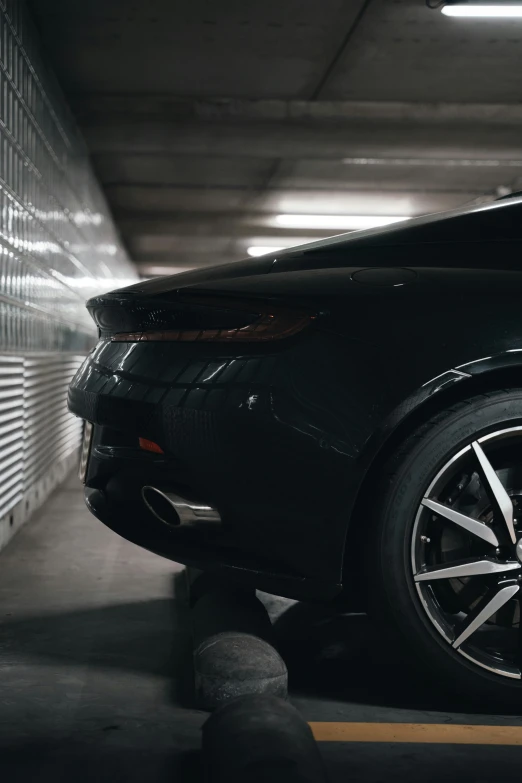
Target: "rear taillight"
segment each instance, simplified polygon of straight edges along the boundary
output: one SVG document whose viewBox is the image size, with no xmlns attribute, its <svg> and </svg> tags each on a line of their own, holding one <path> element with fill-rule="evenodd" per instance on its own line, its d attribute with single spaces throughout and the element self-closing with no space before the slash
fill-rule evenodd
<svg viewBox="0 0 522 783">
<path fill-rule="evenodd" d="M 164 454 L 163 449 L 156 443 L 148 439 L 143 438 L 139 436 L 139 445 L 141 449 L 153 453 L 160 454 Z"/>
<path fill-rule="evenodd" d="M 266 308 L 265 312 L 256 312 L 252 303 L 213 303 L 205 301 L 205 306 L 212 315 L 212 328 L 193 329 L 188 328 L 134 331 L 117 333 L 112 336 L 112 341 L 121 342 L 157 342 L 161 341 L 178 342 L 267 342 L 291 337 L 304 330 L 315 319 L 314 315 L 300 311 L 275 307 Z M 221 329 L 217 321 L 215 307 L 226 313 L 227 326 Z M 231 328 L 230 317 L 233 312 L 237 313 L 241 325 Z M 247 312 L 252 319 L 249 323 L 244 323 Z"/>
</svg>

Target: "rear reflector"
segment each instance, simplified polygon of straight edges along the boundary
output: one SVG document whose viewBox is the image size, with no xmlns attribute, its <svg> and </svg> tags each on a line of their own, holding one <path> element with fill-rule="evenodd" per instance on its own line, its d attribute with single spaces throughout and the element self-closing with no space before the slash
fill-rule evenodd
<svg viewBox="0 0 522 783">
<path fill-rule="evenodd" d="M 140 448 L 146 451 L 159 454 L 164 454 L 164 453 L 160 446 L 154 442 L 144 438 L 139 437 L 139 444 Z"/>
<path fill-rule="evenodd" d="M 303 330 L 314 320 L 315 316 L 291 311 L 282 311 L 262 314 L 252 323 L 233 329 L 179 330 L 144 331 L 121 333 L 117 333 L 112 337 L 112 341 L 121 342 L 169 341 L 184 342 L 235 342 L 239 341 L 258 342 L 264 342 L 282 339 L 293 336 Z"/>
</svg>

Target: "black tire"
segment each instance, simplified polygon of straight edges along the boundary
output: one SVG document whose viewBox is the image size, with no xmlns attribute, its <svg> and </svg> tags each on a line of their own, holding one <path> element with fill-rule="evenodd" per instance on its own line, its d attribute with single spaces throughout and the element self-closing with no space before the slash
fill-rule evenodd
<svg viewBox="0 0 522 783">
<path fill-rule="evenodd" d="M 436 415 L 409 436 L 388 462 L 383 473 L 374 511 L 374 525 L 369 543 L 369 598 L 370 612 L 399 646 L 402 652 L 428 679 L 453 692 L 457 691 L 476 702 L 486 711 L 493 705 L 522 708 L 522 681 L 491 672 L 458 653 L 434 626 L 421 602 L 414 579 L 411 556 L 412 538 L 416 518 L 424 496 L 434 479 L 455 454 L 485 435 L 522 425 L 522 388 L 482 394 L 459 403 Z"/>
</svg>

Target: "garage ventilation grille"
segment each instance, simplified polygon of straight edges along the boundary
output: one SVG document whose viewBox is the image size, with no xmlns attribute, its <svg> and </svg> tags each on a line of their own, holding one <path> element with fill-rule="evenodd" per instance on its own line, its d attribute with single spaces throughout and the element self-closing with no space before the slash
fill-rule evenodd
<svg viewBox="0 0 522 783">
<path fill-rule="evenodd" d="M 81 422 L 69 413 L 66 406 L 67 385 L 83 360 L 81 356 L 68 354 L 44 353 L 20 357 L 5 355 L 0 357 L 0 519 L 10 511 L 53 464 L 62 461 L 79 446 L 81 434 Z"/>
</svg>

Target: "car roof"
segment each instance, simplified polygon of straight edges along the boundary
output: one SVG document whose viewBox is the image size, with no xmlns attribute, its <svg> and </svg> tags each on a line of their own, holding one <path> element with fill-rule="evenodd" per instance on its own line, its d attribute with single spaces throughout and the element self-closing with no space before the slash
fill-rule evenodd
<svg viewBox="0 0 522 783">
<path fill-rule="evenodd" d="M 479 243 L 481 247 L 486 247 L 488 243 L 505 243 L 522 242 L 522 197 L 518 196 L 509 199 L 468 206 L 450 211 L 421 216 L 383 227 L 356 231 L 270 253 L 260 257 L 181 273 L 140 282 L 104 295 L 103 300 L 123 295 L 149 295 L 215 281 L 301 268 L 308 263 L 331 263 L 333 255 L 344 256 L 347 251 L 396 246 L 411 250 L 413 246 L 463 243 L 470 247 L 461 249 L 463 258 L 473 243 Z M 97 301 L 96 297 L 87 304 L 94 306 Z"/>
</svg>

